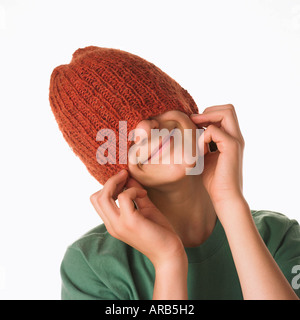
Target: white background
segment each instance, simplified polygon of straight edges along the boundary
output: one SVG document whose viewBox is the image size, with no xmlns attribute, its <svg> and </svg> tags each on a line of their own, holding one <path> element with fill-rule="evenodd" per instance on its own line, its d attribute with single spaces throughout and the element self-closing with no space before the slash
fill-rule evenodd
<svg viewBox="0 0 300 320">
<path fill-rule="evenodd" d="M 179 82 L 193 97 L 201 112 L 208 106 L 231 103 L 235 106 L 246 143 L 244 158 L 244 194 L 251 208 L 277 211 L 300 221 L 299 196 L 299 174 L 300 56 L 300 1 L 293 0 L 227 1 L 124 0 L 116 1 L 58 1 L 0 0 L 0 137 L 1 141 L 0 262 L 0 298 L 5 299 L 60 299 L 60 280 L 59 267 L 67 246 L 88 230 L 102 222 L 89 202 L 89 196 L 101 187 L 67 145 L 58 129 L 49 105 L 48 94 L 50 74 L 57 65 L 70 62 L 72 53 L 78 48 L 92 45 L 122 49 L 138 55 L 152 62 Z"/>
</svg>

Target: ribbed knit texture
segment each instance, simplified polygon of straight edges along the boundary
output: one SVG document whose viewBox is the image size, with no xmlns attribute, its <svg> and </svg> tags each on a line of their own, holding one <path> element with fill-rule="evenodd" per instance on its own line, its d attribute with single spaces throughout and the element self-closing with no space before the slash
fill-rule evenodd
<svg viewBox="0 0 300 320">
<path fill-rule="evenodd" d="M 75 51 L 70 63 L 56 67 L 53 71 L 50 79 L 49 98 L 51 108 L 60 129 L 65 139 L 74 152 L 84 163 L 91 175 L 95 177 L 100 184 L 104 185 L 108 178 L 115 174 L 123 168 L 128 169 L 128 164 L 119 164 L 119 121 L 127 121 L 126 141 L 128 151 L 131 143 L 128 139 L 129 132 L 135 128 L 138 122 L 171 110 L 178 110 L 187 114 L 198 113 L 198 109 L 191 95 L 173 79 L 153 64 L 138 56 L 119 49 L 90 46 Z M 97 132 L 101 129 L 112 129 L 116 137 L 116 164 L 101 164 L 97 161 L 96 152 L 100 145 L 108 140 L 108 137 L 103 142 L 96 140 Z"/>
</svg>

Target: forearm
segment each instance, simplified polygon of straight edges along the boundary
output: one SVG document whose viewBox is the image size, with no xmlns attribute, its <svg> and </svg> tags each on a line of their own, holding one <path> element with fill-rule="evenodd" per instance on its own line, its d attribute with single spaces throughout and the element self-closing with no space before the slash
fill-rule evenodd
<svg viewBox="0 0 300 320">
<path fill-rule="evenodd" d="M 177 259 L 173 262 L 174 261 L 168 261 L 163 265 L 155 268 L 155 281 L 153 295 L 153 300 L 188 300 L 187 285 L 188 263 L 187 257 L 183 257 L 182 259 Z"/>
<path fill-rule="evenodd" d="M 222 217 L 220 220 L 224 228 L 227 237 L 239 278 L 243 294 L 244 299 L 262 299 L 266 300 L 289 299 L 299 299 L 296 295 L 267 248 L 258 231 L 253 220 L 250 209 L 245 199 L 240 198 L 235 201 L 228 202 L 215 207 L 218 216 Z"/>
</svg>

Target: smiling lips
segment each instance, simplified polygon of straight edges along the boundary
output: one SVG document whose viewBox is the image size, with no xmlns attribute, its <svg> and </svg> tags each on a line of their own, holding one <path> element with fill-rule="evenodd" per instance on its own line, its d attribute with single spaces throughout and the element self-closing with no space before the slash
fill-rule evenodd
<svg viewBox="0 0 300 320">
<path fill-rule="evenodd" d="M 147 161 L 148 161 L 152 158 L 163 149 L 161 148 L 169 144 L 170 142 L 170 140 L 174 133 L 175 132 L 175 128 L 174 128 L 167 137 L 165 137 L 163 141 L 160 144 L 150 155 L 147 160 L 143 161 L 142 164 L 143 164 Z"/>
</svg>

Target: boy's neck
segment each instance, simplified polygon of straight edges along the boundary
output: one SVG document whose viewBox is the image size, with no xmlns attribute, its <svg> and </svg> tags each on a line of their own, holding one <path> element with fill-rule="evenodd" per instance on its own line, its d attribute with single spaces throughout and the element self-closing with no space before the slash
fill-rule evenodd
<svg viewBox="0 0 300 320">
<path fill-rule="evenodd" d="M 147 188 L 148 194 L 149 197 L 156 207 L 166 216 L 178 235 L 179 235 L 183 243 L 184 247 L 193 247 L 198 246 L 204 242 L 211 234 L 215 226 L 217 217 L 209 196 L 202 183 L 201 175 L 187 175 L 184 179 L 168 185 L 157 188 Z"/>
</svg>

